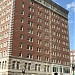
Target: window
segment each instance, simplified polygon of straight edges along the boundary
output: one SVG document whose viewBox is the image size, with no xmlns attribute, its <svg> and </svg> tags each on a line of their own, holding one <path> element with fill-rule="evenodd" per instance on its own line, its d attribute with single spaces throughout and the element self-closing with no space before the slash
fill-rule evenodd
<svg viewBox="0 0 75 75">
<path fill-rule="evenodd" d="M 22 46 L 22 41 L 20 44 L 20 48 L 22 48 L 23 44 Z"/>
<path fill-rule="evenodd" d="M 19 56 L 22 57 L 22 52 L 21 53 L 20 51 Z"/>
<path fill-rule="evenodd" d="M 20 62 L 17 62 L 16 67 L 16 69 L 20 69 Z"/>
<path fill-rule="evenodd" d="M 48 25 L 48 21 L 45 21 L 45 25 Z"/>
<path fill-rule="evenodd" d="M 39 38 L 37 41 L 37 44 L 41 45 L 42 43 L 42 42 Z"/>
<path fill-rule="evenodd" d="M 49 38 L 48 34 L 45 34 L 44 37 L 44 39 L 49 39 Z"/>
<path fill-rule="evenodd" d="M 15 63 L 17 62 L 13 61 L 12 64 L 12 69 L 15 69 L 15 65 L 17 65 Z"/>
<path fill-rule="evenodd" d="M 40 57 L 38 54 L 37 59 L 41 61 L 41 55 Z"/>
<path fill-rule="evenodd" d="M 70 73 L 70 68 L 66 67 L 64 68 L 63 69 L 64 73 Z"/>
<path fill-rule="evenodd" d="M 47 72 L 49 72 L 49 66 L 47 66 Z"/>
<path fill-rule="evenodd" d="M 49 54 L 49 50 L 47 49 L 45 49 L 45 53 L 48 54 Z"/>
<path fill-rule="evenodd" d="M 22 10 L 21 13 L 21 15 L 24 15 L 24 10 Z"/>
<path fill-rule="evenodd" d="M 0 63 L 0 70 L 1 68 L 1 61 Z"/>
<path fill-rule="evenodd" d="M 33 50 L 33 46 L 31 45 L 27 45 L 27 50 Z"/>
<path fill-rule="evenodd" d="M 28 33 L 33 34 L 33 29 L 28 29 Z"/>
<path fill-rule="evenodd" d="M 41 31 L 42 27 L 41 25 L 37 25 L 37 29 L 40 29 Z"/>
<path fill-rule="evenodd" d="M 48 63 L 49 59 L 48 57 L 47 57 L 45 57 L 45 61 L 47 61 Z"/>
<path fill-rule="evenodd" d="M 21 23 L 24 23 L 24 19 L 22 17 L 21 19 Z"/>
<path fill-rule="evenodd" d="M 38 68 L 38 64 L 35 64 L 35 71 L 39 71 L 37 70 Z"/>
<path fill-rule="evenodd" d="M 44 44 L 45 46 L 49 46 L 49 42 L 45 41 Z"/>
<path fill-rule="evenodd" d="M 28 18 L 34 19 L 34 15 L 32 14 L 28 14 Z"/>
<path fill-rule="evenodd" d="M 50 29 L 45 27 L 44 31 L 46 32 L 50 31 L 48 30 Z"/>
<path fill-rule="evenodd" d="M 44 17 L 47 19 L 48 19 L 48 15 L 46 13 Z"/>
<path fill-rule="evenodd" d="M 35 71 L 40 71 L 41 69 L 41 65 L 39 64 L 35 64 Z"/>
<path fill-rule="evenodd" d="M 28 1 L 30 4 L 34 5 L 34 4 L 33 0 L 28 0 Z"/>
<path fill-rule="evenodd" d="M 58 72 L 58 68 L 57 67 L 53 67 L 53 72 Z"/>
<path fill-rule="evenodd" d="M 27 63 L 25 63 L 25 71 L 27 68 Z"/>
<path fill-rule="evenodd" d="M 2 63 L 2 69 L 4 69 L 4 60 Z"/>
<path fill-rule="evenodd" d="M 40 23 L 42 23 L 42 18 L 37 17 L 39 18 L 36 20 Z"/>
<path fill-rule="evenodd" d="M 41 69 L 41 65 L 39 63 L 38 67 L 38 71 L 42 70 Z"/>
<path fill-rule="evenodd" d="M 33 59 L 33 55 L 31 54 L 27 54 L 27 58 L 29 59 Z"/>
<path fill-rule="evenodd" d="M 34 24 L 32 21 L 28 21 L 28 24 L 29 26 L 33 26 Z"/>
<path fill-rule="evenodd" d="M 31 63 L 28 63 L 28 70 L 31 70 Z"/>
<path fill-rule="evenodd" d="M 42 6 L 40 5 L 38 5 L 38 8 L 42 9 Z"/>
<path fill-rule="evenodd" d="M 20 39 L 23 39 L 23 34 L 20 34 Z"/>
<path fill-rule="evenodd" d="M 37 32 L 37 36 L 41 37 L 42 35 L 42 33 L 41 32 Z"/>
<path fill-rule="evenodd" d="M 46 72 L 46 64 L 44 67 L 44 72 Z"/>
<path fill-rule="evenodd" d="M 34 8 L 30 6 L 28 7 L 29 11 L 30 11 L 34 12 Z"/>
<path fill-rule="evenodd" d="M 42 11 L 38 11 L 38 15 L 42 16 Z"/>
<path fill-rule="evenodd" d="M 62 74 L 62 67 L 60 67 L 60 71 Z"/>
<path fill-rule="evenodd" d="M 37 52 L 41 52 L 41 48 L 39 47 L 37 47 Z"/>
<path fill-rule="evenodd" d="M 22 27 L 21 25 L 20 30 L 23 31 L 23 26 Z"/>
<path fill-rule="evenodd" d="M 22 2 L 22 6 L 24 9 L 24 2 Z"/>
<path fill-rule="evenodd" d="M 28 36 L 27 40 L 30 42 L 33 42 L 33 38 L 29 36 Z"/>
</svg>

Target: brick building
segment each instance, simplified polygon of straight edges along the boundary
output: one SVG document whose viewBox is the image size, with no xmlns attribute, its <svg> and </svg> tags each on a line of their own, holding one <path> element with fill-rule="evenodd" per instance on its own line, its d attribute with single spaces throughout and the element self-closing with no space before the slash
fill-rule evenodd
<svg viewBox="0 0 75 75">
<path fill-rule="evenodd" d="M 52 1 L 53 0 L 0 0 L 0 75 L 22 75 L 22 70 L 24 67 L 25 71 L 25 75 L 70 75 L 70 57 L 69 44 L 68 27 L 68 11 Z"/>
</svg>

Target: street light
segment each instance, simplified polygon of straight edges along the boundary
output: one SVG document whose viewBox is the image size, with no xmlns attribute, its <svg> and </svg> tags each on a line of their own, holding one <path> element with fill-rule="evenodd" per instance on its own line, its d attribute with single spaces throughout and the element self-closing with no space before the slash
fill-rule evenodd
<svg viewBox="0 0 75 75">
<path fill-rule="evenodd" d="M 25 73 L 25 68 L 22 69 L 22 74 L 24 75 Z"/>
<path fill-rule="evenodd" d="M 73 63 L 72 65 L 73 75 L 74 75 L 74 71 L 75 67 Z"/>
</svg>

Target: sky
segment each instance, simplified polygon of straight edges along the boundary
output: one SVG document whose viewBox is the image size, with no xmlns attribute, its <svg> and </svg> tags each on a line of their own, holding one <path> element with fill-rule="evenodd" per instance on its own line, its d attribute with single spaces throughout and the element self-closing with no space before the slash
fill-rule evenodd
<svg viewBox="0 0 75 75">
<path fill-rule="evenodd" d="M 54 2 L 63 7 L 69 11 L 68 17 L 68 21 L 69 31 L 69 36 L 70 46 L 70 50 L 75 50 L 75 0 L 53 0 Z"/>
</svg>

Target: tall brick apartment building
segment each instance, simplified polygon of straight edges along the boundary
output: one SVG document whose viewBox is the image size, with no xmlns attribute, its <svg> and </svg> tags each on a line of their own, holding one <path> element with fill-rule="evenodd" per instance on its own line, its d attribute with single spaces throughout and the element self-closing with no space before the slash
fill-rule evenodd
<svg viewBox="0 0 75 75">
<path fill-rule="evenodd" d="M 24 67 L 25 71 L 25 75 L 70 75 L 70 57 L 69 44 L 68 27 L 68 11 L 52 1 L 53 0 L 0 0 L 0 75 L 22 75 L 22 70 Z"/>
</svg>

